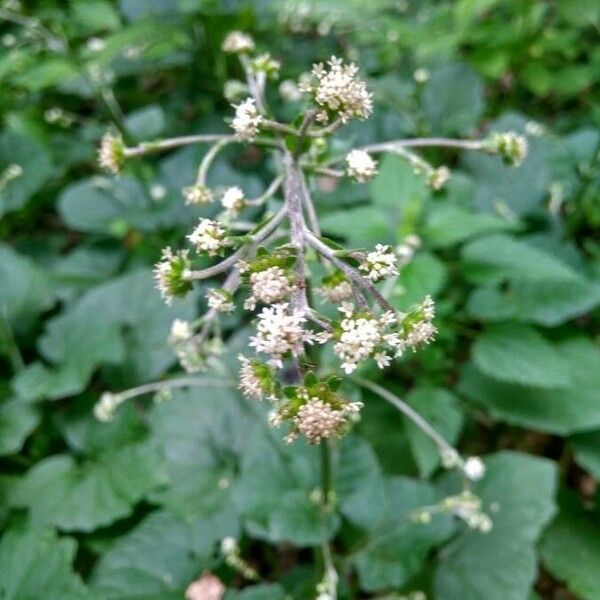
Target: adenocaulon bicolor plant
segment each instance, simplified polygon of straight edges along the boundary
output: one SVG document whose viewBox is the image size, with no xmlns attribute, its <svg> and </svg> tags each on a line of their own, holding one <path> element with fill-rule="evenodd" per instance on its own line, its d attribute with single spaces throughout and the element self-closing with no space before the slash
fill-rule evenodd
<svg viewBox="0 0 600 600">
<path fill-rule="evenodd" d="M 325 64 L 317 64 L 296 83 L 287 81 L 279 87 L 283 97 L 306 98 L 305 106 L 291 125 L 275 119 L 266 102 L 265 85 L 278 76 L 279 63 L 268 54 L 255 55 L 253 38 L 241 32 L 231 32 L 223 42 L 223 51 L 238 55 L 245 74 L 245 98 L 233 105 L 232 134 L 201 134 L 168 139 L 127 147 L 120 136 L 108 134 L 102 140 L 98 161 L 116 175 L 128 159 L 191 144 L 208 144 L 194 182 L 182 190 L 186 204 L 199 205 L 220 202 L 222 209 L 216 219 L 200 218 L 179 249 L 166 247 L 154 270 L 156 286 L 167 304 L 188 294 L 197 281 L 223 279 L 206 293 L 209 310 L 197 322 L 174 321 L 169 339 L 187 376 L 149 384 L 119 393 L 105 393 L 94 409 L 98 419 L 109 420 L 120 403 L 133 396 L 203 383 L 192 374 L 212 367 L 223 347 L 218 321 L 221 314 L 233 311 L 238 300 L 254 316 L 255 329 L 246 352 L 240 355 L 239 389 L 246 398 L 270 402 L 269 425 L 284 428 L 287 443 L 302 435 L 310 444 L 320 444 L 327 462 L 329 440 L 345 435 L 360 416 L 362 403 L 348 400 L 340 390 L 342 379 L 356 383 L 391 403 L 431 438 L 440 451 L 443 467 L 461 469 L 466 484 L 461 494 L 446 499 L 441 505 L 422 509 L 415 517 L 426 522 L 434 511 L 446 510 L 463 519 L 469 526 L 486 532 L 492 525 L 468 483 L 484 476 L 484 463 L 477 457 L 464 459 L 416 411 L 383 387 L 354 375 L 358 366 L 370 360 L 384 370 L 391 361 L 432 341 L 436 335 L 434 301 L 428 296 L 405 312 L 396 311 L 387 299 L 403 266 L 409 262 L 421 243 L 417 236 L 409 236 L 396 248 L 378 243 L 374 248 L 346 248 L 323 236 L 310 189 L 316 177 L 339 179 L 347 177 L 361 184 L 378 175 L 377 154 L 392 153 L 402 156 L 433 189 L 440 189 L 451 175 L 447 167 L 434 167 L 414 152 L 414 148 L 439 146 L 498 154 L 507 162 L 518 166 L 528 150 L 525 138 L 513 132 L 494 133 L 482 140 L 424 138 L 387 141 L 349 150 L 344 156 L 332 154 L 328 139 L 352 119 L 367 119 L 373 111 L 373 98 L 356 67 L 332 56 Z M 234 143 L 255 145 L 271 153 L 279 171 L 261 197 L 247 198 L 242 187 L 232 186 L 219 193 L 207 186 L 207 173 L 221 149 Z M 328 344 L 338 361 L 340 373 L 322 373 L 318 363 L 319 348 Z M 325 463 L 322 496 L 325 505 L 334 500 Z M 325 577 L 321 597 L 335 597 L 334 576 Z M 213 266 L 198 270 L 195 263 L 200 256 L 218 259 Z M 255 224 L 241 218 L 249 208 L 261 215 Z M 316 282 L 310 272 L 326 273 Z M 335 306 L 335 313 L 322 308 L 327 304 Z"/>
</svg>

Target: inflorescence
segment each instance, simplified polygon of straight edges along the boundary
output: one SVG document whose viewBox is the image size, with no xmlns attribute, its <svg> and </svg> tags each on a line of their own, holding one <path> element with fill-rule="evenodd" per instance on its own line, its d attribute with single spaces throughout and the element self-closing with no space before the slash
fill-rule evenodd
<svg viewBox="0 0 600 600">
<path fill-rule="evenodd" d="M 434 167 L 406 148 L 427 144 L 400 140 L 352 149 L 340 157 L 330 155 L 326 139 L 351 119 L 366 119 L 373 111 L 373 99 L 356 66 L 333 56 L 325 65 L 319 63 L 297 83 L 286 81 L 286 90 L 294 86 L 293 103 L 303 94 L 307 103 L 294 125 L 275 122 L 266 104 L 264 89 L 267 80 L 277 76 L 280 64 L 267 54 L 252 58 L 255 42 L 245 33 L 233 32 L 224 40 L 223 51 L 239 56 L 246 75 L 248 97 L 233 106 L 232 135 L 196 136 L 196 142 L 212 143 L 200 166 L 198 179 L 182 190 L 186 204 L 201 206 L 219 200 L 222 212 L 213 218 L 201 218 L 187 237 L 187 247 L 180 249 L 165 248 L 154 270 L 156 286 L 167 304 L 190 293 L 196 281 L 226 275 L 221 285 L 205 292 L 208 312 L 194 323 L 175 320 L 168 339 L 185 371 L 194 372 L 214 366 L 223 347 L 218 315 L 233 312 L 238 301 L 245 310 L 255 312 L 255 329 L 245 353 L 240 355 L 239 391 L 247 398 L 271 403 L 269 422 L 274 427 L 286 426 L 285 441 L 292 442 L 300 435 L 313 445 L 346 434 L 360 415 L 362 403 L 347 399 L 339 375 L 319 372 L 320 349 L 328 346 L 345 378 L 370 362 L 381 370 L 390 366 L 394 360 L 431 342 L 436 334 L 434 301 L 428 296 L 405 312 L 397 311 L 387 298 L 402 270 L 420 247 L 420 240 L 413 234 L 397 247 L 379 244 L 372 248 L 344 248 L 322 235 L 310 191 L 311 176 L 347 177 L 362 183 L 378 175 L 378 163 L 372 155 L 379 152 L 392 152 L 403 156 L 434 190 L 440 189 L 451 175 L 446 166 Z M 226 144 L 243 142 L 271 149 L 280 172 L 261 197 L 249 200 L 239 185 L 216 191 L 206 185 L 206 173 L 214 157 Z M 524 136 L 507 131 L 479 141 L 447 140 L 441 145 L 498 154 L 509 164 L 520 165 L 528 149 Z M 108 134 L 101 141 L 99 163 L 112 173 L 120 172 L 128 158 L 177 146 L 177 137 L 162 146 L 159 142 L 128 149 L 120 137 Z M 447 510 L 478 529 L 487 530 L 491 525 L 474 498 L 463 494 L 420 514 L 423 521 L 436 511 Z M 464 461 L 453 451 L 442 462 L 447 467 L 460 467 L 467 480 L 478 480 L 484 473 L 483 463 L 475 458 Z M 120 402 L 120 395 L 105 394 L 95 410 L 101 420 L 108 420 Z M 241 236 L 235 232 L 239 215 L 245 215 L 245 222 L 258 212 L 263 217 Z M 220 257 L 215 265 L 197 270 L 198 259 Z M 265 210 L 268 200 L 272 207 L 280 190 L 284 199 L 277 210 Z M 325 273 L 315 282 L 314 272 Z M 192 143 L 188 135 L 180 144 Z"/>
</svg>

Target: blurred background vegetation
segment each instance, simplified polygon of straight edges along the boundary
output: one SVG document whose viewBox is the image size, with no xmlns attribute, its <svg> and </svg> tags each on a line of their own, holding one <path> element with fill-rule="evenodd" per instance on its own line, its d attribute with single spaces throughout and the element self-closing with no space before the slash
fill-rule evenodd
<svg viewBox="0 0 600 600">
<path fill-rule="evenodd" d="M 399 598 L 418 590 L 440 600 L 600 599 L 600 516 L 595 508 L 600 464 L 600 166 L 598 161 L 600 112 L 600 6 L 597 0 L 514 0 L 287 2 L 260 0 L 73 0 L 69 2 L 4 0 L 0 13 L 0 523 L 0 598 L 6 600 L 103 598 L 141 600 L 182 598 L 189 583 L 209 568 L 228 584 L 227 599 L 312 598 L 321 572 L 309 549 L 332 535 L 343 579 L 339 598 Z M 432 135 L 477 138 L 493 130 L 516 129 L 529 137 L 531 153 L 520 169 L 510 169 L 495 157 L 436 150 L 425 154 L 432 163 L 449 165 L 454 175 L 445 190 L 433 193 L 399 156 L 386 158 L 371 185 L 316 183 L 316 194 L 325 233 L 357 246 L 400 242 L 409 233 L 421 236 L 423 247 L 402 275 L 392 301 L 400 309 L 430 293 L 438 300 L 438 341 L 382 373 L 362 373 L 399 393 L 466 453 L 487 456 L 488 475 L 478 490 L 495 523 L 489 535 L 475 534 L 444 518 L 424 528 L 405 518 L 412 509 L 442 497 L 454 480 L 440 472 L 436 451 L 412 425 L 368 395 L 359 431 L 340 446 L 336 481 L 340 509 L 325 532 L 308 499 L 314 484 L 314 451 L 301 445 L 285 449 L 264 430 L 262 407 L 245 405 L 232 390 L 214 388 L 175 395 L 168 402 L 125 405 L 112 425 L 95 423 L 90 409 L 104 389 L 117 390 L 164 376 L 176 366 L 165 340 L 173 317 L 192 318 L 204 310 L 201 294 L 167 308 L 153 289 L 150 270 L 166 243 L 177 244 L 197 216 L 212 211 L 184 206 L 180 190 L 191 183 L 203 148 L 190 148 L 130 163 L 118 179 L 99 173 L 95 160 L 98 141 L 107 128 L 121 132 L 129 143 L 192 132 L 226 132 L 234 79 L 243 77 L 237 64 L 219 50 L 225 34 L 234 28 L 250 32 L 261 49 L 282 60 L 281 81 L 293 79 L 333 53 L 358 62 L 375 96 L 375 115 L 342 131 L 338 149 L 379 140 Z M 214 185 L 240 185 L 250 197 L 264 189 L 274 165 L 258 150 L 236 148 L 216 162 Z M 226 534 L 242 539 L 242 551 L 267 581 L 251 586 L 223 564 L 216 547 Z M 230 343 L 218 372 L 230 380 L 244 336 L 241 313 L 223 322 Z M 284 100 L 272 85 L 272 103 L 283 118 L 292 118 L 299 105 Z"/>
</svg>

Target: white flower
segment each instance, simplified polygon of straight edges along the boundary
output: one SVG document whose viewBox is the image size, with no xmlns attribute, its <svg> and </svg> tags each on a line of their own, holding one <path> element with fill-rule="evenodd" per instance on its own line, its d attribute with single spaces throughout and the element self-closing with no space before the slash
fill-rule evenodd
<svg viewBox="0 0 600 600">
<path fill-rule="evenodd" d="M 104 392 L 101 396 L 100 400 L 95 404 L 93 409 L 94 415 L 98 421 L 105 422 L 110 422 L 114 417 L 114 413 L 116 409 L 121 403 L 121 401 L 118 396 L 110 392 Z"/>
<path fill-rule="evenodd" d="M 291 310 L 288 303 L 280 303 L 263 309 L 258 315 L 257 334 L 250 339 L 250 346 L 255 348 L 257 352 L 261 352 L 271 355 L 274 366 L 282 367 L 281 358 L 289 352 L 296 356 L 303 352 L 304 343 L 313 343 L 313 333 L 303 328 L 306 319 L 301 312 Z"/>
<path fill-rule="evenodd" d="M 469 457 L 465 462 L 463 470 L 467 478 L 473 481 L 478 481 L 484 477 L 485 473 L 485 466 L 482 460 L 478 457 Z"/>
<path fill-rule="evenodd" d="M 440 166 L 442 167 L 432 169 L 428 175 L 428 183 L 430 187 L 434 190 L 439 190 L 444 187 L 444 186 L 450 178 L 451 174 L 449 169 L 445 166 Z"/>
<path fill-rule="evenodd" d="M 195 185 L 187 187 L 183 189 L 183 197 L 184 195 L 186 205 L 201 205 L 213 202 L 214 198 L 211 190 L 207 186 L 200 184 L 195 184 Z"/>
<path fill-rule="evenodd" d="M 372 111 L 372 96 L 367 90 L 366 83 L 356 77 L 358 69 L 354 64 L 344 65 L 341 59 L 332 56 L 325 67 L 321 63 L 313 65 L 311 73 L 313 81 L 300 81 L 300 91 L 311 93 L 317 105 L 324 109 L 316 116 L 319 121 L 328 121 L 329 113 L 333 113 L 344 123 L 355 117 L 363 119 L 368 117 Z"/>
<path fill-rule="evenodd" d="M 217 312 L 226 313 L 234 312 L 233 311 L 235 307 L 233 302 L 231 293 L 222 288 L 211 288 L 206 294 L 209 308 L 216 310 Z"/>
<path fill-rule="evenodd" d="M 106 133 L 103 137 L 101 141 L 98 153 L 98 161 L 101 167 L 114 174 L 118 174 L 122 169 L 125 157 L 125 148 L 123 140 L 121 136 Z"/>
<path fill-rule="evenodd" d="M 173 298 L 185 296 L 192 288 L 192 284 L 187 277 L 191 269 L 191 263 L 188 250 L 181 250 L 174 253 L 169 246 L 163 250 L 160 261 L 155 265 L 153 273 L 154 273 L 155 284 L 166 303 L 170 305 Z"/>
<path fill-rule="evenodd" d="M 241 366 L 239 374 L 239 383 L 238 387 L 244 396 L 250 399 L 256 399 L 260 400 L 265 395 L 269 393 L 268 384 L 268 379 L 270 376 L 269 368 L 264 364 L 249 359 L 240 354 L 237 358 L 241 361 Z"/>
<path fill-rule="evenodd" d="M 167 193 L 167 189 L 161 184 L 156 183 L 151 185 L 149 190 L 151 198 L 156 201 L 162 200 L 166 197 Z"/>
<path fill-rule="evenodd" d="M 257 300 L 266 304 L 271 304 L 282 301 L 288 297 L 292 290 L 289 279 L 285 271 L 280 267 L 275 266 L 251 274 L 250 279 L 250 283 L 252 290 L 252 296 L 246 301 L 245 308 L 253 310 Z"/>
<path fill-rule="evenodd" d="M 245 53 L 254 51 L 255 45 L 251 36 L 240 31 L 231 31 L 225 38 L 221 47 L 224 52 L 231 53 Z"/>
<path fill-rule="evenodd" d="M 376 362 L 378 367 L 382 369 L 388 366 L 391 362 L 391 358 L 390 356 L 383 353 L 378 353 L 373 356 L 373 357 Z"/>
<path fill-rule="evenodd" d="M 396 249 L 395 253 L 398 258 L 398 266 L 406 266 L 413 258 L 416 251 L 421 247 L 421 240 L 419 236 L 410 233 Z"/>
<path fill-rule="evenodd" d="M 377 162 L 365 151 L 355 149 L 349 152 L 346 156 L 347 174 L 358 182 L 364 182 L 377 174 Z"/>
<path fill-rule="evenodd" d="M 255 101 L 251 98 L 248 98 L 238 105 L 233 105 L 235 109 L 235 116 L 230 126 L 234 129 L 237 138 L 241 140 L 252 141 L 256 136 L 262 123 L 263 117 L 259 113 L 255 105 Z"/>
<path fill-rule="evenodd" d="M 191 325 L 188 321 L 180 319 L 175 319 L 172 323 L 170 332 L 168 340 L 171 345 L 176 345 L 182 342 L 189 340 L 193 335 L 193 331 Z"/>
<path fill-rule="evenodd" d="M 374 282 L 379 281 L 387 277 L 398 274 L 397 268 L 397 259 L 390 246 L 377 244 L 374 251 L 369 252 L 359 266 L 359 269 L 365 273 L 367 278 Z"/>
<path fill-rule="evenodd" d="M 315 397 L 310 399 L 307 403 L 300 407 L 296 417 L 294 417 L 294 424 L 299 432 L 305 436 L 310 444 L 315 444 L 320 443 L 322 439 L 327 439 L 338 433 L 340 429 L 347 421 L 345 410 L 336 410 L 330 405 Z"/>
<path fill-rule="evenodd" d="M 198 225 L 191 234 L 187 236 L 190 241 L 196 248 L 197 252 L 206 252 L 210 256 L 214 256 L 218 254 L 220 250 L 229 245 L 225 236 L 225 231 L 219 223 L 210 219 L 201 218 Z"/>
<path fill-rule="evenodd" d="M 92 52 L 99 52 L 103 50 L 105 46 L 105 40 L 101 38 L 95 37 L 90 37 L 86 42 L 86 47 Z"/>
<path fill-rule="evenodd" d="M 520 166 L 527 155 L 528 151 L 528 143 L 525 137 L 513 131 L 493 134 L 490 138 L 490 142 L 492 150 L 498 152 L 506 162 L 514 166 Z"/>
<path fill-rule="evenodd" d="M 226 189 L 221 199 L 221 203 L 227 214 L 233 216 L 237 215 L 243 208 L 245 204 L 244 192 L 238 186 L 233 186 Z"/>
<path fill-rule="evenodd" d="M 287 101 L 292 102 L 296 102 L 302 99 L 302 94 L 297 85 L 293 80 L 283 80 L 279 86 L 279 93 L 282 98 Z"/>
<path fill-rule="evenodd" d="M 376 347 L 382 340 L 379 321 L 375 318 L 369 318 L 362 317 L 358 318 L 347 318 L 342 320 L 340 325 L 342 330 L 339 340 L 334 346 L 334 351 L 342 361 L 341 367 L 348 374 L 352 373 L 356 368 L 358 363 L 372 355 Z"/>
<path fill-rule="evenodd" d="M 221 540 L 220 550 L 223 555 L 229 555 L 238 551 L 238 545 L 236 540 L 232 537 L 226 537 Z"/>
<path fill-rule="evenodd" d="M 338 304 L 352 297 L 353 293 L 352 287 L 347 280 L 343 280 L 333 285 L 325 285 L 317 288 L 316 290 L 322 297 L 326 301 L 334 304 Z"/>
</svg>

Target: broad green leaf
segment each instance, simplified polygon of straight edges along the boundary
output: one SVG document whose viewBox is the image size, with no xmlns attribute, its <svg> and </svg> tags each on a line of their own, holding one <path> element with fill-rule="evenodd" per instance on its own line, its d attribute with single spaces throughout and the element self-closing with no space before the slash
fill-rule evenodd
<svg viewBox="0 0 600 600">
<path fill-rule="evenodd" d="M 431 131 L 447 135 L 465 134 L 476 126 L 484 110 L 483 84 L 479 76 L 467 65 L 463 63 L 445 64 L 432 70 L 430 77 L 424 86 L 421 98 L 422 109 Z"/>
<path fill-rule="evenodd" d="M 479 213 L 450 205 L 443 205 L 433 208 L 424 226 L 422 233 L 425 240 L 434 248 L 444 248 L 452 246 L 478 236 L 495 232 L 519 230 L 519 223 L 515 221 L 508 221 L 492 214 Z"/>
<path fill-rule="evenodd" d="M 284 589 L 279 584 L 261 584 L 263 585 L 250 586 L 240 591 L 234 590 L 229 590 L 225 593 L 224 600 L 283 600 L 287 597 Z"/>
<path fill-rule="evenodd" d="M 581 276 L 566 264 L 558 260 L 553 256 L 521 240 L 502 234 L 493 234 L 476 240 L 465 246 L 462 250 L 462 260 L 469 273 L 477 279 L 483 276 L 492 276 L 498 279 L 524 279 L 532 281 L 559 281 L 565 284 L 579 281 Z"/>
<path fill-rule="evenodd" d="M 503 321 L 510 320 L 534 323 L 551 327 L 561 324 L 570 319 L 586 313 L 600 304 L 600 285 L 581 279 L 567 283 L 559 281 L 534 281 L 515 280 L 505 288 L 498 287 L 494 288 L 486 287 L 475 289 L 469 298 L 467 308 L 469 313 L 476 318 L 486 321 Z"/>
<path fill-rule="evenodd" d="M 237 524 L 230 522 L 227 516 L 217 515 L 188 522 L 165 511 L 158 511 L 149 515 L 131 531 L 120 538 L 101 558 L 95 567 L 90 580 L 90 586 L 97 596 L 106 600 L 181 600 L 188 585 L 210 566 L 216 543 L 225 536 L 238 536 Z"/>
<path fill-rule="evenodd" d="M 432 254 L 424 252 L 418 254 L 411 262 L 402 269 L 399 277 L 390 297 L 391 305 L 400 310 L 406 310 L 412 305 L 423 300 L 426 295 L 436 296 L 446 283 L 448 270 L 445 263 Z"/>
<path fill-rule="evenodd" d="M 38 411 L 35 407 L 24 403 L 17 399 L 12 399 L 5 402 L 0 402 L 0 456 L 16 453 L 20 451 L 26 439 L 39 424 L 40 418 Z"/>
<path fill-rule="evenodd" d="M 369 592 L 404 586 L 419 571 L 425 558 L 431 549 L 447 539 L 453 533 L 453 524 L 448 516 L 436 515 L 429 524 L 423 524 L 413 521 L 410 516 L 412 512 L 422 507 L 434 504 L 441 500 L 440 494 L 428 483 L 398 477 L 389 479 L 386 483 L 386 508 L 382 525 L 368 531 L 366 539 L 351 555 L 358 572 L 360 587 Z"/>
<path fill-rule="evenodd" d="M 320 221 L 324 233 L 331 237 L 341 238 L 354 247 L 370 247 L 378 243 L 394 243 L 394 226 L 385 215 L 369 206 L 365 207 L 350 208 L 339 211 L 334 211 L 325 215 Z"/>
<path fill-rule="evenodd" d="M 70 228 L 80 231 L 109 234 L 119 237 L 123 236 L 132 229 L 138 229 L 142 231 L 154 231 L 161 228 L 171 227 L 191 220 L 192 212 L 185 206 L 179 197 L 169 196 L 155 201 L 137 180 L 125 177 L 115 179 L 99 176 L 89 179 L 82 180 L 71 184 L 64 189 L 59 198 L 58 208 L 62 218 Z"/>
<path fill-rule="evenodd" d="M 583 338 L 574 338 L 557 344 L 556 349 L 563 360 L 568 364 L 571 381 L 570 387 L 563 389 L 549 389 L 533 388 L 515 384 L 503 383 L 486 377 L 471 365 L 467 365 L 463 371 L 458 389 L 472 401 L 489 412 L 492 417 L 519 426 L 564 435 L 576 432 L 593 430 L 600 427 L 600 371 L 598 367 L 600 359 L 600 351 L 590 340 Z"/>
<path fill-rule="evenodd" d="M 597 575 L 600 570 L 600 528 L 597 512 L 585 511 L 580 505 L 579 498 L 569 497 L 567 501 L 561 503 L 561 512 L 545 531 L 539 545 L 541 559 L 545 568 L 554 578 L 566 583 L 570 591 L 579 598 L 587 600 L 600 600 L 600 580 Z"/>
<path fill-rule="evenodd" d="M 42 598 L 46 600 L 92 600 L 93 596 L 88 591 L 79 576 L 74 573 L 72 565 L 76 552 L 76 541 L 70 538 L 59 538 L 53 531 L 46 529 L 16 527 L 7 531 L 0 542 L 0 597 L 4 600 L 32 600 Z"/>
<path fill-rule="evenodd" d="M 443 600 L 522 600 L 527 597 L 536 575 L 536 562 L 535 543 L 543 527 L 553 515 L 556 480 L 555 466 L 551 461 L 510 452 L 502 452 L 487 458 L 486 463 L 487 470 L 485 478 L 475 486 L 475 492 L 482 500 L 482 507 L 492 519 L 494 525 L 489 533 L 483 533 L 465 528 L 443 551 L 435 574 L 434 590 L 436 599 Z"/>
<path fill-rule="evenodd" d="M 137 140 L 141 141 L 154 139 L 159 137 L 164 131 L 166 118 L 163 109 L 158 105 L 150 105 L 139 109 L 127 115 L 125 122 L 126 127 L 129 133 Z"/>
<path fill-rule="evenodd" d="M 406 402 L 410 405 L 430 423 L 444 438 L 450 445 L 454 445 L 458 439 L 462 428 L 463 416 L 455 396 L 446 389 L 424 386 L 413 389 L 405 398 Z M 409 444 L 421 476 L 427 477 L 440 465 L 440 458 L 439 451 L 434 443 L 408 418 L 404 418 L 404 425 Z"/>
<path fill-rule="evenodd" d="M 33 318 L 53 305 L 55 300 L 47 274 L 40 269 L 29 259 L 17 253 L 3 243 L 0 247 L 0 296 L 0 319 L 8 319 L 11 327 L 18 331 L 29 329 Z"/>
<path fill-rule="evenodd" d="M 246 445 L 257 428 L 265 428 L 262 414 L 255 416 L 244 406 L 245 402 L 229 380 L 212 377 L 198 377 L 199 385 L 184 391 L 174 392 L 171 398 L 154 406 L 149 419 L 153 440 L 164 454 L 170 486 L 155 491 L 149 496 L 153 501 L 167 507 L 173 512 L 187 519 L 197 518 L 232 504 L 230 497 L 237 457 L 242 455 Z"/>
<path fill-rule="evenodd" d="M 592 431 L 572 436 L 569 441 L 572 448 L 575 460 L 580 466 L 597 479 L 600 479 L 600 431 Z"/>
<path fill-rule="evenodd" d="M 548 388 L 566 387 L 570 384 L 569 365 L 543 336 L 534 329 L 523 325 L 509 323 L 490 327 L 478 336 L 472 348 L 472 357 L 475 364 L 482 373 L 497 380 L 529 386 Z"/>
<path fill-rule="evenodd" d="M 166 483 L 166 477 L 160 456 L 147 445 L 131 445 L 103 453 L 78 466 L 70 455 L 57 455 L 46 458 L 30 469 L 19 482 L 11 497 L 12 503 L 17 506 L 28 508 L 31 522 L 40 525 L 50 524 L 66 531 L 90 531 L 112 523 L 131 514 L 135 505 L 153 488 Z"/>
<path fill-rule="evenodd" d="M 75 25 L 77 26 L 79 34 L 84 33 L 91 34 L 103 31 L 113 31 L 119 28 L 120 24 L 119 15 L 113 6 L 106 0 L 78 0 L 72 2 L 69 8 Z"/>
<path fill-rule="evenodd" d="M 274 542 L 290 542 L 299 547 L 316 545 L 331 537 L 340 524 L 336 515 L 324 515 L 319 504 L 311 500 L 311 492 L 319 485 L 318 470 L 319 448 L 308 446 L 299 440 L 291 447 L 283 445 L 280 433 L 255 431 L 241 459 L 240 476 L 235 485 L 234 496 L 236 504 L 245 521 L 245 528 L 254 537 Z"/>
</svg>

